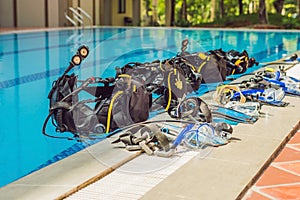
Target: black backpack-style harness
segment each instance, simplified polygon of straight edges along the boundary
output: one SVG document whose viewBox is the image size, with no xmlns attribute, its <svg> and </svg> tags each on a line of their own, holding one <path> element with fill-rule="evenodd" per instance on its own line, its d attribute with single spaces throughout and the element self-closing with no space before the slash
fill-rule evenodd
<svg viewBox="0 0 300 200">
<path fill-rule="evenodd" d="M 116 76 L 104 79 L 100 78 L 91 77 L 83 81 L 78 79 L 78 76 L 73 73 L 69 75 L 70 70 L 81 63 L 89 54 L 89 49 L 85 46 L 80 47 L 75 55 L 73 56 L 69 66 L 62 75 L 54 82 L 48 96 L 50 103 L 49 113 L 45 120 L 42 132 L 49 137 L 73 139 L 80 137 L 89 137 L 94 134 L 99 134 L 112 132 L 119 128 L 126 127 L 135 123 L 146 121 L 149 118 L 150 112 L 158 108 L 164 108 L 172 118 L 182 118 L 187 113 L 193 113 L 192 117 L 198 116 L 198 111 L 204 114 L 204 121 L 211 121 L 207 104 L 199 98 L 186 98 L 187 94 L 195 92 L 199 89 L 201 83 L 209 83 L 222 82 L 226 80 L 226 76 L 235 73 L 239 73 L 233 68 L 228 66 L 229 58 L 225 56 L 226 52 L 221 50 L 206 52 L 189 53 L 185 51 L 189 40 L 182 41 L 182 52 L 172 58 L 161 61 L 157 60 L 152 62 L 141 63 L 133 62 L 128 63 L 121 68 L 116 68 Z M 56 128 L 57 133 L 69 132 L 73 134 L 73 138 L 46 134 L 47 125 L 50 118 L 52 118 L 52 123 Z M 243 71 L 251 65 L 248 58 L 248 53 L 245 56 L 234 62 L 234 66 L 238 63 L 243 66 Z M 93 98 L 81 100 L 79 93 L 84 92 L 88 94 Z M 153 95 L 159 96 L 153 99 Z M 250 62 L 254 63 L 254 59 Z"/>
<path fill-rule="evenodd" d="M 43 133 L 48 136 L 58 138 L 63 138 L 60 136 L 54 136 L 46 133 L 46 127 L 49 120 L 52 116 L 52 123 L 56 128 L 56 132 L 70 132 L 74 134 L 74 137 L 88 136 L 91 134 L 108 133 L 120 127 L 147 120 L 149 116 L 149 111 L 151 103 L 151 95 L 146 89 L 142 80 L 137 77 L 133 77 L 127 74 L 120 74 L 115 78 L 106 78 L 106 79 L 90 77 L 84 81 L 80 81 L 74 73 L 70 75 L 67 74 L 73 67 L 80 64 L 83 59 L 88 55 L 88 48 L 84 46 L 79 48 L 78 52 L 72 59 L 68 68 L 63 75 L 53 82 L 53 86 L 48 96 L 50 103 L 49 113 L 43 125 Z M 84 91 L 94 97 L 90 99 L 80 100 L 78 94 Z M 89 106 L 88 103 L 93 103 L 94 107 Z M 85 51 L 87 54 L 80 54 Z"/>
<path fill-rule="evenodd" d="M 227 71 L 226 76 L 228 76 L 234 74 L 240 74 L 245 72 L 246 70 L 254 65 L 258 65 L 258 63 L 254 58 L 250 57 L 249 56 L 246 50 L 239 52 L 235 50 L 231 50 L 227 52 L 223 51 L 220 47 L 220 49 L 212 50 L 208 52 L 215 56 L 218 60 L 224 60 L 225 62 Z"/>
</svg>

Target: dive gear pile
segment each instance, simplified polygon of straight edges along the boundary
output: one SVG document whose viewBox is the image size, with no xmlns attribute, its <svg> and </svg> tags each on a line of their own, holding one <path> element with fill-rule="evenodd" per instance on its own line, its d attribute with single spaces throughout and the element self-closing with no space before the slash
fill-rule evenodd
<svg viewBox="0 0 300 200">
<path fill-rule="evenodd" d="M 154 154 L 155 155 L 163 157 L 170 157 L 176 153 L 176 148 L 181 144 L 190 149 L 201 149 L 207 146 L 217 146 L 224 145 L 228 143 L 231 137 L 232 131 L 232 127 L 225 123 L 193 123 L 186 121 L 180 121 L 182 122 L 176 122 L 177 126 L 178 126 L 178 123 L 184 124 L 183 127 L 177 127 L 178 130 L 174 130 L 175 123 L 173 126 L 166 122 L 151 124 L 147 125 L 145 124 L 138 128 L 136 127 L 127 130 L 124 134 L 120 134 L 117 139 L 111 143 L 114 144 L 121 143 L 127 150 L 132 151 L 141 150 L 150 155 Z"/>
<path fill-rule="evenodd" d="M 240 123 L 241 119 L 244 119 L 241 121 L 254 122 L 259 118 L 262 105 L 268 105 L 272 106 L 285 107 L 289 105 L 289 103 L 284 101 L 284 97 L 287 95 L 296 96 L 300 96 L 300 80 L 286 75 L 286 70 L 283 66 L 279 66 L 277 69 L 266 67 L 252 75 L 249 79 L 246 79 L 239 83 L 234 83 L 227 85 L 222 85 L 218 86 L 214 95 L 214 99 L 217 104 L 212 106 L 213 117 L 216 113 L 215 109 L 217 106 L 217 109 L 230 108 L 236 112 L 230 115 L 231 120 L 235 121 Z M 292 60 L 296 60 L 297 56 L 295 53 Z M 236 115 L 235 119 L 231 118 Z M 226 117 L 228 118 L 228 114 Z"/>
<path fill-rule="evenodd" d="M 282 101 L 286 95 L 293 95 L 300 96 L 300 81 L 292 77 L 286 76 L 284 68 L 280 67 L 278 70 L 266 68 L 265 70 L 257 72 L 255 75 L 248 79 L 244 80 L 240 83 L 232 85 L 223 85 L 218 87 L 215 94 L 215 100 L 218 104 L 225 105 L 230 102 L 230 103 L 235 102 L 234 104 L 239 104 L 243 105 L 245 103 L 259 103 L 263 105 L 270 105 L 284 107 L 290 103 Z M 253 105 L 253 108 L 259 108 L 260 106 Z"/>
<path fill-rule="evenodd" d="M 254 58 L 249 58 L 247 51 L 239 52 L 233 50 L 226 52 L 221 49 L 205 52 L 186 53 L 188 40 L 183 40 L 181 51 L 175 57 L 161 61 L 159 60 L 143 63 L 131 62 L 121 67 L 116 68 L 116 76 L 108 78 L 92 77 L 85 80 L 78 80 L 78 76 L 73 73 L 68 74 L 74 67 L 79 65 L 90 54 L 87 46 L 81 46 L 71 60 L 69 66 L 59 78 L 53 82 L 53 86 L 48 96 L 50 103 L 49 113 L 44 123 L 42 131 L 44 135 L 55 138 L 76 139 L 97 139 L 97 135 L 111 135 L 122 131 L 111 144 L 122 144 L 128 151 L 141 150 L 150 155 L 168 157 L 176 153 L 176 148 L 181 144 L 190 149 L 201 149 L 207 146 L 218 146 L 227 144 L 230 140 L 233 131 L 232 125 L 238 123 L 255 123 L 260 116 L 261 105 L 285 106 L 289 104 L 283 101 L 286 94 L 290 94 L 300 96 L 300 81 L 286 75 L 284 68 L 278 70 L 268 69 L 258 72 L 248 80 L 228 85 L 222 85 L 218 86 L 214 95 L 214 103 L 209 105 L 201 98 L 194 95 L 202 84 L 213 83 L 223 83 L 228 75 L 244 73 L 248 68 L 258 64 Z M 158 121 L 148 121 L 150 114 L 155 111 L 162 111 L 168 114 L 169 119 Z M 51 117 L 56 132 L 48 135 L 47 124 Z M 93 97 L 81 100 L 79 93 L 84 93 Z M 62 136 L 61 133 L 72 133 L 71 137 Z"/>
<path fill-rule="evenodd" d="M 235 50 L 231 50 L 227 52 L 223 51 L 221 48 L 219 49 L 209 51 L 210 53 L 214 55 L 219 59 L 224 59 L 226 63 L 227 74 L 225 75 L 240 74 L 246 72 L 246 70 L 254 65 L 258 65 L 258 63 L 254 58 L 250 58 L 246 50 L 239 52 Z"/>
<path fill-rule="evenodd" d="M 43 134 L 51 137 L 60 138 L 62 137 L 46 134 L 46 126 L 51 116 L 52 122 L 55 127 L 57 133 L 69 132 L 73 134 L 75 138 L 82 137 L 89 137 L 90 134 L 100 134 L 110 132 L 120 127 L 147 120 L 149 116 L 149 111 L 151 103 L 151 97 L 144 85 L 143 80 L 126 74 L 119 75 L 115 78 L 107 78 L 105 79 L 92 77 L 80 82 L 74 72 L 70 75 L 67 74 L 73 67 L 79 64 L 88 54 L 88 48 L 83 46 L 78 49 L 78 53 L 74 56 L 69 66 L 62 76 L 55 81 L 48 97 L 50 101 L 50 107 L 49 114 L 46 119 L 43 128 Z M 90 99 L 80 100 L 78 94 L 84 91 L 94 97 Z M 93 103 L 94 109 L 88 103 Z M 84 56 L 81 52 L 85 52 Z M 76 85 L 81 82 L 79 86 Z"/>
</svg>

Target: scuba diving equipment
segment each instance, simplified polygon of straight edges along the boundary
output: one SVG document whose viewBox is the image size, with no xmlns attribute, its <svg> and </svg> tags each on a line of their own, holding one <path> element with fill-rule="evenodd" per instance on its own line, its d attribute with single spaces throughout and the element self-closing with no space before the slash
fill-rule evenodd
<svg viewBox="0 0 300 200">
<path fill-rule="evenodd" d="M 162 120 L 158 121 L 148 121 L 134 124 L 124 130 L 125 133 L 118 135 L 119 136 L 110 143 L 117 144 L 121 143 L 124 148 L 129 151 L 134 151 L 138 150 L 143 151 L 149 155 L 153 155 L 164 157 L 170 157 L 176 153 L 176 149 L 181 143 L 185 147 L 193 149 L 200 149 L 206 145 L 213 146 L 220 146 L 228 143 L 231 138 L 233 130 L 230 124 L 224 123 L 192 123 L 188 121 L 176 120 Z"/>
<path fill-rule="evenodd" d="M 198 119 L 199 121 L 206 122 L 210 123 L 212 120 L 212 118 L 210 110 L 206 102 L 205 102 L 199 97 L 190 97 L 186 98 L 186 97 L 176 106 L 172 107 L 168 110 L 168 114 L 173 118 L 183 119 L 188 118 Z"/>
<path fill-rule="evenodd" d="M 213 147 L 224 145 L 228 143 L 231 138 L 232 132 L 232 128 L 229 124 L 225 123 L 216 123 L 212 124 L 208 123 L 196 123 L 194 124 L 189 124 L 182 129 L 179 133 L 177 137 L 175 138 L 170 146 L 170 149 L 166 151 L 158 150 L 154 151 L 154 154 L 161 157 L 168 157 L 172 156 L 176 153 L 176 149 L 179 145 L 183 143 L 185 147 L 193 150 L 202 149 L 206 146 L 215 146 Z"/>
<path fill-rule="evenodd" d="M 228 76 L 234 74 L 239 74 L 244 73 L 247 69 L 251 67 L 255 64 L 257 66 L 259 63 L 253 57 L 249 57 L 249 56 L 246 50 L 239 52 L 235 50 L 231 50 L 227 52 L 223 51 L 221 48 L 219 49 L 208 51 L 212 54 L 215 55 L 218 59 L 222 59 L 225 60 L 227 69 L 227 73 L 226 76 Z"/>
<path fill-rule="evenodd" d="M 237 116 L 237 121 L 242 121 L 249 122 L 251 123 L 256 121 L 259 116 L 259 113 L 261 106 L 259 102 L 247 101 L 247 97 L 244 95 L 242 89 L 241 91 L 242 85 L 240 85 L 240 87 L 236 85 L 222 85 L 217 87 L 216 92 L 215 92 L 213 97 L 216 103 L 217 103 L 222 106 L 216 106 L 216 105 L 211 108 L 215 115 L 219 115 L 219 116 L 223 115 L 225 118 L 229 118 L 233 119 Z M 233 93 L 240 94 L 239 99 L 233 100 L 232 98 L 236 95 Z M 227 109 L 232 109 L 233 111 L 229 110 Z M 232 113 L 229 116 L 228 113 Z M 246 86 L 249 87 L 249 85 Z"/>
<path fill-rule="evenodd" d="M 141 78 L 144 82 L 147 91 L 154 94 L 159 95 L 159 97 L 154 99 L 151 111 L 154 111 L 161 106 L 168 112 L 178 105 L 184 99 L 186 95 L 192 92 L 197 92 L 201 83 L 209 83 L 222 82 L 226 80 L 227 70 L 225 59 L 227 58 L 221 56 L 220 52 L 226 53 L 220 49 L 218 55 L 217 50 L 209 52 L 202 52 L 190 53 L 186 51 L 189 40 L 185 38 L 182 42 L 181 52 L 176 55 L 175 57 L 161 61 L 157 60 L 156 61 L 143 63 L 133 62 L 128 63 L 121 68 L 116 68 L 117 73 L 116 77 L 120 74 L 128 74 L 132 76 Z M 252 66 L 250 60 L 246 51 L 240 53 L 233 50 L 229 52 L 228 51 L 227 56 L 232 58 L 230 60 L 236 59 L 235 64 L 238 65 L 244 65 L 247 67 Z"/>
<path fill-rule="evenodd" d="M 108 78 L 104 79 L 91 77 L 83 81 L 78 80 L 78 77 L 73 73 L 70 75 L 67 74 L 73 67 L 80 64 L 83 59 L 87 57 L 89 51 L 86 46 L 79 47 L 77 54 L 72 59 L 69 66 L 62 76 L 53 82 L 53 86 L 48 96 L 50 103 L 49 113 L 45 120 L 42 131 L 44 135 L 55 138 L 76 139 L 80 137 L 90 138 L 91 135 L 107 133 L 115 130 L 120 127 L 127 126 L 134 123 L 144 121 L 148 119 L 151 99 L 151 95 L 147 91 L 141 79 L 124 74 L 120 74 L 115 78 Z M 51 116 L 52 118 L 52 123 L 56 128 L 57 133 L 69 132 L 73 134 L 73 137 L 66 137 L 50 135 L 46 133 L 46 126 Z M 78 94 L 83 91 L 93 96 L 93 98 L 84 100 L 80 100 Z M 94 109 L 87 105 L 90 103 L 95 104 Z M 81 82 L 79 86 L 76 85 Z"/>
<path fill-rule="evenodd" d="M 184 77 L 188 75 L 182 72 L 182 70 L 175 68 L 164 62 L 154 61 L 150 63 L 142 63 L 132 62 L 128 63 L 121 68 L 117 68 L 117 76 L 120 74 L 125 74 L 129 75 L 133 77 L 138 77 L 143 80 L 144 85 L 148 92 L 160 96 L 151 103 L 158 104 L 168 110 L 170 106 L 172 106 L 178 102 L 187 92 L 193 90 L 189 88 L 190 82 Z"/>
<path fill-rule="evenodd" d="M 278 86 L 282 88 L 285 93 L 288 94 L 293 95 L 300 96 L 300 80 L 290 76 L 287 76 L 285 71 L 284 67 L 279 66 L 279 70 L 277 70 L 270 68 L 266 68 L 266 70 L 264 71 L 262 71 L 256 74 L 257 77 L 261 77 L 272 85 Z"/>
<path fill-rule="evenodd" d="M 219 104 L 224 105 L 230 101 L 239 101 L 244 104 L 247 101 L 252 101 L 259 102 L 263 104 L 278 106 L 284 107 L 289 104 L 283 101 L 285 96 L 285 92 L 279 87 L 274 87 L 268 82 L 263 80 L 262 78 L 258 80 L 255 78 L 250 78 L 250 80 L 239 83 L 241 85 L 223 85 L 218 87 L 214 95 L 214 100 Z"/>
<path fill-rule="evenodd" d="M 43 128 L 43 134 L 47 135 L 45 131 L 46 125 L 50 117 L 52 116 L 52 122 L 55 127 L 57 132 L 71 132 L 75 133 L 76 129 L 73 118 L 70 114 L 72 114 L 67 110 L 70 110 L 72 105 L 73 100 L 77 101 L 77 96 L 73 96 L 70 94 L 75 94 L 79 91 L 76 88 L 77 77 L 73 74 L 69 75 L 67 74 L 70 70 L 76 66 L 80 65 L 81 62 L 87 57 L 89 53 L 89 49 L 85 46 L 81 46 L 76 53 L 72 58 L 68 68 L 64 71 L 63 75 L 53 82 L 53 86 L 48 95 L 50 102 L 50 109 L 49 114 L 46 119 Z M 81 86 L 81 88 L 86 87 L 87 84 L 93 81 L 92 77 L 91 79 L 86 80 Z"/>
<path fill-rule="evenodd" d="M 276 88 L 268 88 L 264 89 L 255 89 L 243 90 L 241 93 L 245 96 L 252 101 L 255 101 L 260 102 L 264 104 L 277 106 L 284 107 L 288 105 L 288 103 L 287 102 L 283 102 L 284 96 L 285 98 L 285 92 L 281 89 L 283 88 L 274 89 Z M 232 97 L 233 100 L 241 98 L 240 97 L 240 93 L 234 93 Z"/>
<path fill-rule="evenodd" d="M 255 118 L 258 118 L 260 114 L 261 104 L 258 102 L 248 102 L 242 103 L 238 101 L 229 101 L 228 103 L 224 105 L 225 108 L 229 108 L 245 114 Z"/>
<path fill-rule="evenodd" d="M 214 127 L 211 124 L 207 123 L 199 123 L 201 124 L 195 123 L 197 124 L 190 124 L 188 125 L 180 132 L 178 136 L 178 140 L 183 139 L 185 145 L 190 148 L 195 149 L 203 148 L 203 145 L 216 146 L 224 145 L 228 143 L 228 139 L 232 138 L 230 137 L 231 133 L 227 132 L 227 134 L 225 134 L 225 130 L 221 135 L 216 134 Z M 176 145 L 180 142 L 176 140 L 173 143 L 173 145 Z"/>
<path fill-rule="evenodd" d="M 56 128 L 56 132 L 70 132 L 76 137 L 84 136 L 87 137 L 94 134 L 108 133 L 122 127 L 126 127 L 131 124 L 147 120 L 149 116 L 150 109 L 155 108 L 155 105 L 162 106 L 172 117 L 179 118 L 187 118 L 196 119 L 205 122 L 211 122 L 211 116 L 207 104 L 200 99 L 194 98 L 185 98 L 188 93 L 195 92 L 199 89 L 201 82 L 217 82 L 225 80 L 227 70 L 222 59 L 216 59 L 216 56 L 208 53 L 192 53 L 186 52 L 188 41 L 186 38 L 182 43 L 181 53 L 174 57 L 163 61 L 156 61 L 144 63 L 131 62 L 120 68 L 116 68 L 116 77 L 106 78 L 91 77 L 84 81 L 78 80 L 78 77 L 73 72 L 70 76 L 68 73 L 73 67 L 81 64 L 82 60 L 88 56 L 89 51 L 86 46 L 82 46 L 71 60 L 70 65 L 62 76 L 53 82 L 53 87 L 49 93 L 50 105 L 49 114 L 45 121 L 42 132 L 46 135 L 45 131 L 48 120 L 52 117 L 52 123 Z M 79 95 L 83 91 L 93 96 L 91 99 L 84 100 L 80 100 Z M 160 96 L 153 101 L 152 94 Z M 91 104 L 95 105 L 92 107 L 88 106 Z"/>
<path fill-rule="evenodd" d="M 222 121 L 225 122 L 225 121 L 231 124 L 232 123 L 247 123 L 251 124 L 255 123 L 258 119 L 258 117 L 249 115 L 250 114 L 245 113 L 240 110 L 234 108 L 230 108 L 226 107 L 223 105 L 211 105 L 210 107 L 213 119 L 213 122 L 218 122 Z M 238 103 L 242 105 L 244 104 L 240 103 Z"/>
<path fill-rule="evenodd" d="M 173 58 L 174 62 L 180 63 L 181 68 L 185 69 L 189 69 L 195 73 L 196 74 L 200 74 L 201 76 L 201 83 L 209 83 L 222 82 L 226 80 L 226 72 L 227 74 L 226 64 L 224 60 L 222 59 L 217 59 L 213 54 L 209 54 L 204 52 L 200 52 L 192 53 L 185 52 L 178 55 L 176 56 L 178 57 Z M 199 78 L 198 81 L 200 81 Z"/>
<path fill-rule="evenodd" d="M 287 65 L 294 65 L 299 63 L 300 61 L 300 59 L 297 54 L 294 54 L 288 57 L 285 57 L 281 59 L 274 61 L 264 63 L 260 63 L 264 66 L 277 65 L 282 65 L 280 64 Z"/>
<path fill-rule="evenodd" d="M 200 52 L 190 53 L 185 51 L 187 48 L 188 43 L 188 39 L 182 40 L 182 45 L 181 52 L 175 58 L 181 60 L 179 61 L 185 65 L 188 65 L 196 72 L 202 75 L 202 83 L 210 83 L 221 82 L 225 81 L 227 76 L 234 74 L 240 74 L 245 72 L 246 70 L 254 65 L 258 65 L 259 63 L 253 57 L 249 57 L 248 51 L 244 50 L 241 53 L 235 50 L 231 50 L 227 52 L 223 51 L 220 47 L 220 49 L 211 50 L 206 52 Z"/>
<path fill-rule="evenodd" d="M 209 123 L 206 122 L 202 123 L 196 122 L 198 123 L 191 123 L 186 125 L 180 132 L 177 137 L 173 142 L 171 148 L 176 148 L 181 142 L 182 141 L 189 147 L 195 148 L 196 147 L 200 147 L 200 149 L 202 145 L 218 146 L 222 145 L 227 144 L 230 139 L 233 132 L 233 129 L 231 125 L 227 123 L 223 122 L 217 123 L 213 122 Z"/>
<path fill-rule="evenodd" d="M 125 149 L 131 151 L 142 150 L 149 155 L 152 155 L 155 150 L 169 151 L 169 141 L 168 137 L 164 134 L 157 124 L 153 123 L 151 124 L 147 124 L 149 125 L 143 124 L 137 125 L 137 126 L 127 130 L 124 134 L 120 134 L 117 139 L 111 142 L 112 144 L 116 144 L 120 142 L 124 145 L 125 145 Z M 138 127 L 142 127 L 138 129 L 137 130 Z"/>
<path fill-rule="evenodd" d="M 239 87 L 235 85 L 222 85 L 217 87 L 216 91 L 213 96 L 214 101 L 218 103 L 219 104 L 223 105 L 229 102 L 233 96 L 234 95 L 234 91 L 240 94 L 240 100 L 238 100 L 242 103 L 244 103 L 246 102 L 246 98 L 242 93 Z"/>
</svg>

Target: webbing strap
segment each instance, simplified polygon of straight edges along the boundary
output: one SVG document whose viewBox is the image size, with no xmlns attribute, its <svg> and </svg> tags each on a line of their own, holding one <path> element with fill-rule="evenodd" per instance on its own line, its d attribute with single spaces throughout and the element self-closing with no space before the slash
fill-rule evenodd
<svg viewBox="0 0 300 200">
<path fill-rule="evenodd" d="M 108 133 L 110 129 L 111 119 L 113 106 L 117 97 L 124 93 L 124 91 L 118 91 L 113 97 L 109 105 L 108 114 L 107 121 L 106 125 L 107 123 L 106 129 L 106 133 Z"/>
<path fill-rule="evenodd" d="M 244 103 L 246 102 L 246 98 L 242 93 L 239 87 L 235 85 L 223 85 L 218 87 L 217 86 L 216 94 L 215 92 L 214 99 L 217 103 L 222 104 L 222 98 L 224 94 L 230 92 L 232 96 L 233 95 L 233 91 L 235 91 L 239 93 L 240 95 L 240 103 Z"/>
<path fill-rule="evenodd" d="M 207 62 L 208 61 L 210 60 L 210 57 L 205 55 L 206 54 L 200 53 L 197 55 L 203 60 L 205 61 L 199 66 L 199 68 L 197 70 L 198 73 L 200 73 L 203 67 Z"/>
<path fill-rule="evenodd" d="M 167 105 L 165 109 L 167 112 L 170 107 L 171 102 L 172 98 L 172 94 L 171 83 L 171 76 L 172 72 L 171 71 L 168 75 L 168 81 L 167 79 L 168 83 L 168 100 Z"/>
</svg>

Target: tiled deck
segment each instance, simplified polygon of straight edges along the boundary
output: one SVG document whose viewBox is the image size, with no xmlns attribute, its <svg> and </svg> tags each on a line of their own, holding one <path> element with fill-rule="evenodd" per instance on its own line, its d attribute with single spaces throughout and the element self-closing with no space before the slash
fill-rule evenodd
<svg viewBox="0 0 300 200">
<path fill-rule="evenodd" d="M 291 139 L 286 145 L 281 152 L 266 170 L 251 189 L 250 189 L 245 197 L 245 200 L 255 200 L 290 199 L 295 200 L 300 198 L 300 128 L 297 133 Z"/>
</svg>

